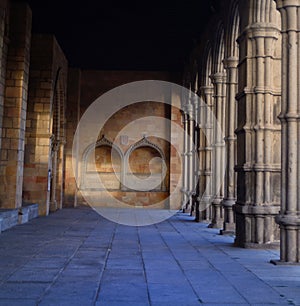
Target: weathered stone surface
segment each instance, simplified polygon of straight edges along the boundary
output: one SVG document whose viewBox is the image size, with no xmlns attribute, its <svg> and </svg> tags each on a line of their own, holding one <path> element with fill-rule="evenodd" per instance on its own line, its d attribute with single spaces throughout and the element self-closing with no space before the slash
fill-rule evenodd
<svg viewBox="0 0 300 306">
<path fill-rule="evenodd" d="M 2 220 L 1 225 L 1 230 L 3 231 L 15 226 L 18 224 L 18 209 L 0 209 L 0 216 Z"/>
</svg>

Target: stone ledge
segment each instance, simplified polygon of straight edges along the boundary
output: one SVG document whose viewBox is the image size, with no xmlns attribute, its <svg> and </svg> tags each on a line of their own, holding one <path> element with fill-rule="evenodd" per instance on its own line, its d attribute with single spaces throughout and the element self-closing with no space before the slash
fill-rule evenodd
<svg viewBox="0 0 300 306">
<path fill-rule="evenodd" d="M 38 204 L 23 204 L 22 208 L 16 209 L 0 209 L 0 233 L 19 224 L 23 224 L 34 218 L 38 217 Z"/>
<path fill-rule="evenodd" d="M 38 217 L 38 204 L 23 204 L 21 208 L 19 210 L 18 223 L 21 224 L 25 223 L 34 218 Z"/>
<path fill-rule="evenodd" d="M 6 230 L 18 224 L 18 209 L 0 209 L 0 217 L 1 227 L 0 225 L 1 231 L 2 231 Z"/>
</svg>

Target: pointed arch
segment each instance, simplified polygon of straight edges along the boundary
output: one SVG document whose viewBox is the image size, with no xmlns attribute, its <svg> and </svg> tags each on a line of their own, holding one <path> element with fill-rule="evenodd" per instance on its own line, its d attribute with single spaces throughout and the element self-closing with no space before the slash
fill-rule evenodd
<svg viewBox="0 0 300 306">
<path fill-rule="evenodd" d="M 224 28 L 223 23 L 220 22 L 218 26 L 217 25 L 217 30 L 216 35 L 214 39 L 213 54 L 213 56 L 212 61 L 213 59 L 212 72 L 213 74 L 218 73 L 224 72 L 224 68 L 223 61 L 225 57 L 225 53 L 224 34 Z"/>
<path fill-rule="evenodd" d="M 210 86 L 212 85 L 210 77 L 209 77 L 212 73 L 212 49 L 210 41 L 208 41 L 205 48 L 204 53 L 204 55 L 202 61 L 202 73 L 201 78 L 202 76 L 202 80 L 201 82 L 202 86 Z"/>
<path fill-rule="evenodd" d="M 239 55 L 239 47 L 237 42 L 238 36 L 239 38 L 240 21 L 240 17 L 238 7 L 238 1 L 233 1 L 230 8 L 229 9 L 229 13 L 226 21 L 225 42 L 226 48 L 225 53 L 225 57 L 228 58 L 234 58 L 238 59 Z"/>
<path fill-rule="evenodd" d="M 91 169 L 88 168 L 91 155 L 94 153 L 97 148 L 103 148 L 108 147 L 110 150 L 110 158 L 115 151 L 117 154 L 117 161 L 119 161 L 119 172 L 115 172 L 114 168 L 106 173 L 106 177 L 107 175 L 113 176 L 114 182 L 113 186 L 118 184 L 119 188 L 115 187 L 113 188 L 110 186 L 104 186 L 106 190 L 113 189 L 121 189 L 121 181 L 120 174 L 123 170 L 122 164 L 124 155 L 121 149 L 114 143 L 109 140 L 103 135 L 100 140 L 95 143 L 90 144 L 86 149 L 83 154 L 81 172 L 81 180 L 80 189 L 91 189 L 98 190 L 102 188 L 94 184 L 99 182 L 96 177 L 99 175 L 96 166 L 96 162 L 94 158 L 92 158 L 92 165 Z"/>
<path fill-rule="evenodd" d="M 150 141 L 144 136 L 141 140 L 129 147 L 125 154 L 124 160 L 124 164 L 123 189 L 134 189 L 134 185 L 138 185 L 139 187 L 138 191 L 148 191 L 148 185 L 143 186 L 142 180 L 136 180 L 135 175 L 132 175 L 131 171 L 128 171 L 130 166 L 130 158 L 133 153 L 137 150 L 141 148 L 149 149 L 153 149 L 159 156 L 161 160 L 161 169 L 156 173 L 151 175 L 151 182 L 149 181 L 151 185 L 156 186 L 152 191 L 166 191 L 166 184 L 165 180 L 167 168 L 165 155 L 162 149 L 157 145 Z M 151 174 L 140 173 L 146 177 Z M 142 189 L 145 188 L 145 190 Z"/>
<path fill-rule="evenodd" d="M 127 160 L 132 152 L 137 149 L 141 147 L 150 147 L 156 150 L 159 154 L 163 160 L 165 160 L 165 156 L 164 153 L 161 148 L 147 139 L 147 137 L 143 137 L 142 139 L 131 146 L 128 149 L 125 154 L 125 160 Z"/>
</svg>

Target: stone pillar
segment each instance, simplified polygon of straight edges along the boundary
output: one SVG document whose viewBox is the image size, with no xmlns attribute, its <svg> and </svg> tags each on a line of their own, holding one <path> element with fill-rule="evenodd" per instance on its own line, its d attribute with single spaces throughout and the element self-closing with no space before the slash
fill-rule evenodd
<svg viewBox="0 0 300 306">
<path fill-rule="evenodd" d="M 7 34 L 8 36 L 7 29 L 7 22 L 9 19 L 8 12 L 7 1 L 1 1 L 0 6 L 0 149 L 1 147 L 2 126 L 3 124 L 3 111 L 4 103 L 5 87 L 6 69 L 7 53 L 9 40 Z"/>
<path fill-rule="evenodd" d="M 56 41 L 52 35 L 33 35 L 31 43 L 31 52 L 30 73 L 29 92 L 28 107 L 26 127 L 26 144 L 24 174 L 23 189 L 23 200 L 26 202 L 39 204 L 39 215 L 45 215 L 49 214 L 51 189 L 55 188 L 61 201 L 61 190 L 62 186 L 52 186 L 51 179 L 57 170 L 52 169 L 53 160 L 51 155 L 54 144 L 61 147 L 58 153 L 62 161 L 63 147 L 63 133 L 59 134 L 53 135 L 53 123 L 57 121 L 58 111 L 55 101 L 60 98 L 62 106 L 65 94 L 67 69 L 67 62 Z M 60 123 L 63 127 L 63 111 L 62 112 Z M 64 164 L 58 164 L 62 170 Z M 61 207 L 61 202 L 59 202 L 57 207 Z M 52 205 L 51 210 L 56 207 Z"/>
<path fill-rule="evenodd" d="M 275 221 L 280 225 L 280 259 L 279 263 L 300 263 L 300 165 L 300 69 L 300 0 L 277 0 L 277 8 L 280 12 L 282 17 L 282 106 L 280 117 L 282 128 L 282 142 L 281 147 L 282 157 L 281 204 L 280 212 Z"/>
<path fill-rule="evenodd" d="M 77 205 L 77 186 L 74 174 L 74 170 L 77 178 L 78 176 L 78 168 L 73 170 L 72 160 L 72 156 L 73 142 L 76 129 L 79 121 L 80 111 L 80 91 L 81 71 L 78 69 L 74 69 L 70 68 L 68 74 L 67 110 L 66 115 L 66 138 L 65 155 L 66 165 L 65 180 L 64 187 L 65 185 L 64 196 L 64 205 L 69 207 L 73 207 Z M 74 158 L 78 157 L 77 156 L 77 151 L 75 150 L 75 154 Z M 75 166 L 78 167 L 78 165 Z"/>
<path fill-rule="evenodd" d="M 220 233 L 223 234 L 231 234 L 235 233 L 235 220 L 234 213 L 232 208 L 235 203 L 236 199 L 236 177 L 234 168 L 236 163 L 236 137 L 235 133 L 236 123 L 236 102 L 235 98 L 237 91 L 237 72 L 238 58 L 231 57 L 224 60 L 224 66 L 226 70 L 227 79 L 226 102 L 225 118 L 226 118 L 225 138 L 226 152 L 226 169 L 224 187 L 224 198 L 222 202 L 223 207 L 224 211 L 224 219 L 223 228 Z"/>
<path fill-rule="evenodd" d="M 184 212 L 186 208 L 187 210 L 188 202 L 188 117 L 187 113 L 183 110 L 182 115 L 183 127 L 185 132 L 184 133 L 183 154 L 182 152 L 183 164 L 183 176 L 182 195 L 182 208 Z"/>
<path fill-rule="evenodd" d="M 23 170 L 24 162 L 24 154 L 25 136 L 26 116 L 28 87 L 31 33 L 31 12 L 29 8 L 26 4 L 12 2 L 10 13 L 9 44 L 7 58 L 5 90 L 3 119 L 2 140 L 0 174 L 0 191 L 1 207 L 13 209 L 21 207 L 22 203 Z"/>
<path fill-rule="evenodd" d="M 59 146 L 59 142 L 54 139 L 52 141 L 51 157 L 52 163 L 51 161 L 51 166 L 50 168 L 52 169 L 51 176 L 51 190 L 49 208 L 52 213 L 58 209 L 57 198 L 57 189 L 56 191 L 57 185 L 58 175 L 57 170 L 58 154 Z"/>
<path fill-rule="evenodd" d="M 279 111 L 277 103 L 279 96 L 274 85 L 274 80 L 280 71 L 273 69 L 280 60 L 275 54 L 276 44 L 281 31 L 273 24 L 268 22 L 254 22 L 247 26 L 238 39 L 240 47 L 239 82 L 239 92 L 237 96 L 238 103 L 237 142 L 237 200 L 234 210 L 236 214 L 236 245 L 244 247 L 270 247 L 279 240 L 279 231 L 275 222 L 275 218 L 279 210 L 280 178 L 280 127 L 276 122 Z M 262 16 L 260 11 L 253 11 L 253 16 Z"/>
<path fill-rule="evenodd" d="M 198 222 L 200 221 L 200 217 L 199 204 L 200 206 L 199 198 L 200 174 L 199 170 L 200 162 L 200 124 L 201 126 L 200 119 L 199 105 L 200 99 L 199 97 L 196 93 L 193 100 L 194 110 L 195 121 L 194 132 L 194 140 L 195 138 L 194 145 L 195 145 L 194 152 L 194 180 L 195 178 L 194 187 L 194 194 L 195 216 L 195 221 Z"/>
<path fill-rule="evenodd" d="M 212 190 L 212 170 L 211 166 L 212 156 L 212 121 L 213 101 L 212 97 L 213 91 L 213 86 L 204 86 L 200 88 L 205 105 L 206 106 L 200 106 L 200 121 L 199 119 L 200 134 L 199 138 L 200 138 L 199 150 L 200 154 L 199 177 L 199 221 L 204 221 L 209 222 L 211 219 L 211 212 Z"/>
<path fill-rule="evenodd" d="M 226 79 L 224 73 L 216 73 L 211 77 L 214 88 L 214 111 L 216 120 L 219 124 L 223 132 L 224 131 L 225 115 L 225 81 Z M 212 221 L 210 225 L 211 228 L 222 228 L 223 224 L 223 211 L 222 202 L 224 194 L 224 187 L 223 183 L 218 187 L 216 182 L 217 180 L 216 178 L 213 183 L 213 190 L 214 198 L 212 204 Z M 218 179 L 224 175 L 224 143 L 223 134 L 218 133 L 216 132 L 216 127 L 214 127 L 214 149 L 213 162 L 215 177 Z"/>
<path fill-rule="evenodd" d="M 191 210 L 191 214 L 193 210 L 194 187 L 194 128 L 195 130 L 194 112 L 193 105 L 190 100 L 189 102 L 186 106 L 187 112 L 187 116 L 188 136 L 189 134 L 188 141 L 188 148 L 187 152 L 188 162 L 188 168 L 187 172 L 188 180 L 188 198 L 189 206 Z"/>
</svg>

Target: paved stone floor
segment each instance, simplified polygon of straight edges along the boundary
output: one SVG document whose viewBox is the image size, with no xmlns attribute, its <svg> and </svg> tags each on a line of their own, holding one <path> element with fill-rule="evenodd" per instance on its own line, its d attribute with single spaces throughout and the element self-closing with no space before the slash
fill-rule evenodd
<svg viewBox="0 0 300 306">
<path fill-rule="evenodd" d="M 106 220 L 87 206 L 74 209 L 65 209 L 45 217 L 41 217 L 3 232 L 0 236 L 0 305 L 61 305 L 134 306 L 151 305 L 155 306 L 202 305 L 300 305 L 300 266 L 275 266 L 269 263 L 269 259 L 278 259 L 278 251 L 243 249 L 232 247 L 233 238 L 218 235 L 218 230 L 208 229 L 206 224 L 196 224 L 188 215 L 179 213 L 167 221 L 154 225 L 143 227 L 132 227 L 116 224 Z"/>
</svg>

